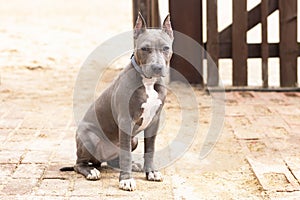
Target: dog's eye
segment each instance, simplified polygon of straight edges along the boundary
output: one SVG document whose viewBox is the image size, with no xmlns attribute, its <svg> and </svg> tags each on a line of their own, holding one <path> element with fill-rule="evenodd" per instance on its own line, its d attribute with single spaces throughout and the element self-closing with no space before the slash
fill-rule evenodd
<svg viewBox="0 0 300 200">
<path fill-rule="evenodd" d="M 163 47 L 163 51 L 169 51 L 170 48 L 168 46 L 164 46 L 166 47 Z"/>
<path fill-rule="evenodd" d="M 141 50 L 147 52 L 151 51 L 150 50 L 150 48 L 148 47 L 142 47 Z"/>
</svg>

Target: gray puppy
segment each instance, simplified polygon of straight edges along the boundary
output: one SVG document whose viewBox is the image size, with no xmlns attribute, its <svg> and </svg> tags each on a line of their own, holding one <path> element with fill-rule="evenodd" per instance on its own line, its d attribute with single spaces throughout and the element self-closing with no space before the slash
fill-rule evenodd
<svg viewBox="0 0 300 200">
<path fill-rule="evenodd" d="M 61 171 L 74 170 L 79 173 L 84 175 L 88 180 L 96 180 L 100 179 L 100 173 L 99 169 L 102 162 L 107 162 L 109 165 L 120 168 L 119 184 L 119 188 L 125 190 L 132 191 L 136 189 L 136 183 L 132 176 L 132 170 L 139 170 L 139 166 L 133 163 L 131 153 L 137 146 L 137 138 L 135 137 L 139 132 L 144 131 L 144 141 L 145 145 L 144 150 L 144 166 L 143 170 L 146 174 L 147 181 L 162 181 L 164 177 L 158 172 L 153 163 L 155 147 L 155 140 L 159 124 L 160 113 L 167 93 L 163 79 L 167 74 L 172 53 L 173 33 L 169 14 L 164 21 L 161 29 L 147 29 L 145 21 L 140 13 L 139 13 L 134 30 L 134 52 L 131 61 L 115 80 L 100 96 L 90 107 L 82 120 L 79 124 L 76 136 L 77 148 L 77 158 L 76 165 L 72 168 L 62 168 Z"/>
</svg>

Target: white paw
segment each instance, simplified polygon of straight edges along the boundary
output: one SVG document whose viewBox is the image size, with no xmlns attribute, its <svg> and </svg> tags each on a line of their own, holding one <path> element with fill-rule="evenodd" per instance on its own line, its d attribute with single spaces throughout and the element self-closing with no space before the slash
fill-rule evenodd
<svg viewBox="0 0 300 200">
<path fill-rule="evenodd" d="M 130 191 L 134 191 L 136 188 L 136 183 L 134 179 L 132 177 L 131 179 L 121 180 L 119 183 L 119 188 L 123 190 Z"/>
<path fill-rule="evenodd" d="M 99 180 L 100 178 L 100 171 L 95 168 L 91 170 L 90 169 L 90 173 L 87 177 L 86 175 L 86 179 L 91 180 Z"/>
<path fill-rule="evenodd" d="M 149 174 L 147 176 L 147 180 L 152 181 L 163 181 L 163 177 L 161 173 L 157 171 L 152 171 L 154 172 L 149 172 Z"/>
</svg>

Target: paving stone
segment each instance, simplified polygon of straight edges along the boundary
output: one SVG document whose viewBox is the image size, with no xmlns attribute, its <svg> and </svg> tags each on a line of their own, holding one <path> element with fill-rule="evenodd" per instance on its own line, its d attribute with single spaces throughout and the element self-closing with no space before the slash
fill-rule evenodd
<svg viewBox="0 0 300 200">
<path fill-rule="evenodd" d="M 290 129 L 286 127 L 282 127 L 278 126 L 275 124 L 271 127 L 268 127 L 265 131 L 265 135 L 270 138 L 280 138 L 284 139 L 288 137 L 290 135 L 290 131 L 289 131 Z"/>
<path fill-rule="evenodd" d="M 71 194 L 73 196 L 92 196 L 94 197 L 99 196 L 97 197 L 103 196 L 105 195 L 105 191 L 103 189 L 103 182 L 102 180 L 94 181 L 89 181 L 80 179 L 75 181 L 74 189 Z"/>
<path fill-rule="evenodd" d="M 267 101 L 268 106 L 272 105 L 270 106 L 288 105 L 288 102 L 286 102 L 286 96 L 282 93 L 273 92 L 270 92 L 266 93 L 256 93 L 256 96 L 260 99 L 261 103 L 267 104 L 266 103 Z"/>
<path fill-rule="evenodd" d="M 247 128 L 252 125 L 252 123 L 248 116 L 242 115 L 241 116 L 229 117 L 226 118 L 226 121 L 231 125 L 233 129 L 238 128 Z"/>
<path fill-rule="evenodd" d="M 62 164 L 60 165 L 64 166 L 73 166 L 75 164 L 76 160 L 76 156 L 75 152 L 74 154 L 69 153 L 71 154 L 54 154 L 54 155 L 51 160 L 52 163 Z"/>
<path fill-rule="evenodd" d="M 261 101 L 257 93 L 253 92 L 249 92 L 245 91 L 246 92 L 235 92 L 236 94 L 236 100 L 238 100 L 240 106 L 241 105 L 255 105 L 260 104 Z"/>
<path fill-rule="evenodd" d="M 13 195 L 19 195 L 30 194 L 36 185 L 38 181 L 38 179 L 32 178 L 28 179 L 16 178 L 18 179 L 12 178 L 10 179 L 9 179 L 7 183 L 0 192 L 0 194 Z"/>
<path fill-rule="evenodd" d="M 299 155 L 297 156 L 290 156 L 286 155 L 284 159 L 289 168 L 294 176 L 298 181 L 300 184 L 300 159 Z"/>
<path fill-rule="evenodd" d="M 35 137 L 34 139 L 33 137 L 26 148 L 29 150 L 36 151 L 45 151 L 54 150 L 58 148 L 59 146 L 59 141 L 57 140 L 53 140 L 45 138 L 37 138 Z"/>
<path fill-rule="evenodd" d="M 276 116 L 276 115 L 274 116 L 254 116 L 250 118 L 252 126 L 259 127 L 274 127 L 274 126 L 278 127 L 282 127 L 286 129 L 287 130 L 289 130 L 289 126 L 286 121 L 285 119 L 280 116 Z"/>
<path fill-rule="evenodd" d="M 10 134 L 9 138 L 8 138 L 6 143 L 14 143 L 16 142 L 21 144 L 22 143 L 27 143 L 31 141 L 34 136 L 32 135 L 34 134 L 29 134 L 23 131 L 19 132 L 20 131 L 15 131 L 11 134 Z"/>
<path fill-rule="evenodd" d="M 283 93 L 283 94 L 285 97 L 285 102 L 289 103 L 287 104 L 292 104 L 296 105 L 299 104 L 300 100 L 300 98 L 299 93 L 295 93 L 291 92 L 292 93 Z"/>
<path fill-rule="evenodd" d="M 51 163 L 47 168 L 43 177 L 45 179 L 61 179 L 66 180 L 71 178 L 76 173 L 74 172 L 61 172 L 59 169 L 66 166 L 73 166 L 74 164 L 75 163 L 66 164 L 68 163 L 59 164 L 55 164 Z"/>
<path fill-rule="evenodd" d="M 114 178 L 111 177 L 107 178 L 103 178 L 103 187 L 98 189 L 103 192 L 103 195 L 100 194 L 100 198 L 105 199 L 155 199 L 159 199 L 163 196 L 166 199 L 172 199 L 173 195 L 171 185 L 171 181 L 169 178 L 165 178 L 163 182 L 156 182 L 146 181 L 145 178 L 144 174 L 141 173 L 133 174 L 137 184 L 137 191 L 133 192 L 129 192 L 120 190 L 118 187 L 118 175 Z M 149 191 L 153 191 L 150 194 Z M 159 196 L 155 195 L 159 194 Z"/>
<path fill-rule="evenodd" d="M 225 100 L 228 100 L 226 99 L 231 100 L 236 100 L 238 103 L 239 98 L 240 98 L 237 92 L 232 91 L 228 91 L 224 93 L 225 96 Z"/>
<path fill-rule="evenodd" d="M 102 196 L 97 196 L 96 195 L 92 196 L 88 197 L 90 196 L 72 196 L 71 195 L 70 200 L 89 200 L 102 199 L 106 199 Z"/>
<path fill-rule="evenodd" d="M 16 167 L 16 164 L 0 164 L 0 179 L 6 179 L 10 176 L 11 176 Z"/>
<path fill-rule="evenodd" d="M 1 149 L 7 150 L 10 151 L 25 151 L 30 143 L 30 140 L 25 140 L 21 142 L 19 141 L 11 141 L 7 140 L 1 147 Z M 21 138 L 20 139 L 21 141 Z"/>
<path fill-rule="evenodd" d="M 253 112 L 254 110 L 253 114 L 257 116 L 268 116 L 272 115 L 272 117 L 275 113 L 271 110 L 269 109 L 267 105 L 263 105 L 259 104 L 261 105 L 255 105 L 253 108 Z M 249 114 L 251 115 L 251 107 L 247 109 L 250 111 L 250 113 L 248 113 L 249 116 Z"/>
<path fill-rule="evenodd" d="M 50 157 L 52 153 L 48 151 L 28 151 L 24 157 L 24 159 L 22 161 L 23 165 L 25 162 L 25 164 L 30 163 L 41 164 L 45 164 L 49 162 L 50 161 Z"/>
<path fill-rule="evenodd" d="M 14 129 L 0 129 L 0 143 L 3 144 L 7 139 L 9 135 L 13 130 Z M 1 145 L 0 148 L 1 150 Z"/>
<path fill-rule="evenodd" d="M 236 127 L 233 129 L 234 133 L 237 138 L 237 139 L 252 140 L 266 138 L 280 138 L 285 139 L 289 137 L 289 131 L 285 129 L 287 128 L 285 127 L 281 127 L 273 126 L 275 127 L 265 126 L 253 126 L 245 127 L 247 126 L 243 127 Z"/>
<path fill-rule="evenodd" d="M 297 137 L 299 137 L 300 135 L 300 125 L 290 125 L 290 133 Z"/>
<path fill-rule="evenodd" d="M 55 108 L 55 111 L 50 114 L 49 114 L 45 117 L 49 119 L 44 123 L 44 127 L 47 128 L 53 129 L 53 128 L 57 129 L 61 129 L 65 130 L 71 122 L 70 121 L 70 117 L 72 114 L 72 112 L 71 111 L 66 113 L 66 111 L 65 113 L 66 107 L 62 108 L 64 109 Z M 66 109 L 70 109 L 69 107 Z"/>
<path fill-rule="evenodd" d="M 29 114 L 34 114 L 31 112 L 29 112 L 23 109 L 18 106 L 14 105 L 15 106 L 8 106 L 13 109 L 9 110 L 6 111 L 8 111 L 6 115 L 5 114 L 5 118 L 10 119 L 25 119 L 23 118 Z"/>
<path fill-rule="evenodd" d="M 74 165 L 74 164 L 76 161 L 76 148 L 75 148 L 71 150 L 67 150 L 69 151 L 62 149 L 64 148 L 59 148 L 54 154 L 52 158 L 51 157 L 51 162 L 54 163 L 61 163 L 70 164 Z"/>
<path fill-rule="evenodd" d="M 0 199 L 2 199 L 1 197 L 3 197 L 3 199 L 13 200 L 65 200 L 68 198 L 64 197 L 50 196 L 46 196 L 42 195 L 44 196 L 28 195 L 20 195 L 2 196 L 0 195 Z"/>
<path fill-rule="evenodd" d="M 66 195 L 69 189 L 69 182 L 68 180 L 54 179 L 43 179 L 41 183 L 39 188 L 35 191 L 35 195 L 55 196 L 62 196 L 62 197 Z"/>
<path fill-rule="evenodd" d="M 300 199 L 300 191 L 296 191 L 294 192 L 287 192 L 273 193 L 275 192 L 271 193 L 270 192 L 269 198 L 272 200 L 295 200 Z"/>
<path fill-rule="evenodd" d="M 281 105 L 277 106 L 279 105 L 270 107 L 270 109 L 275 111 L 281 115 L 300 115 L 300 107 L 298 107 L 294 105 L 289 105 L 279 106 Z"/>
<path fill-rule="evenodd" d="M 63 139 L 59 145 L 59 147 L 55 149 L 54 155 L 53 156 L 51 160 L 52 163 L 63 163 L 70 164 L 74 165 L 74 164 L 76 160 L 76 152 L 75 135 L 74 138 L 67 139 Z"/>
<path fill-rule="evenodd" d="M 59 129 L 49 129 L 45 128 L 37 131 L 39 132 L 36 135 L 36 139 L 41 139 L 42 141 L 42 139 L 54 141 L 58 140 L 62 140 L 61 139 L 64 135 L 66 131 L 67 130 Z"/>
<path fill-rule="evenodd" d="M 299 147 L 300 141 L 300 135 L 298 136 L 293 135 L 289 135 L 289 137 L 285 139 L 284 140 L 279 138 L 277 139 L 272 139 L 272 144 L 279 150 L 280 154 L 284 157 L 295 157 L 299 156 L 300 158 L 300 145 Z"/>
<path fill-rule="evenodd" d="M 16 119 L 0 119 L 0 127 L 3 129 L 14 129 L 20 125 L 23 121 L 24 120 Z"/>
<path fill-rule="evenodd" d="M 235 135 L 237 139 L 249 140 L 253 140 L 261 138 L 264 138 L 265 136 L 264 132 L 260 130 L 259 130 L 256 128 L 246 128 L 240 127 L 242 128 L 234 128 L 234 135 Z"/>
<path fill-rule="evenodd" d="M 42 177 L 43 173 L 44 173 L 45 165 L 35 164 L 20 164 L 17 168 L 13 175 L 13 178 L 29 178 L 27 179 L 35 178 L 37 179 Z"/>
<path fill-rule="evenodd" d="M 35 130 L 43 128 L 44 125 L 43 124 L 45 123 L 43 119 L 45 118 L 42 116 L 36 116 L 39 114 L 34 114 L 36 115 L 30 115 L 25 118 L 22 123 L 21 125 L 20 123 L 20 128 L 28 129 L 32 129 Z"/>
<path fill-rule="evenodd" d="M 250 154 L 263 154 L 267 153 L 267 146 L 265 142 L 266 141 L 260 140 L 255 140 L 257 139 L 253 140 L 240 141 L 241 145 L 243 142 L 245 146 L 246 146 L 247 150 Z"/>
<path fill-rule="evenodd" d="M 250 105 L 246 105 L 232 106 L 227 106 L 226 109 L 226 116 L 247 116 L 251 115 L 258 116 L 267 116 L 274 115 L 274 112 L 268 108 L 268 107 L 264 105 L 259 105 L 254 104 Z"/>
<path fill-rule="evenodd" d="M 0 109 L 0 119 L 4 118 L 4 117 L 7 113 L 8 111 L 5 109 L 3 108 L 5 107 L 1 104 L 0 103 L 0 107 L 2 107 L 3 109 Z"/>
<path fill-rule="evenodd" d="M 300 115 L 286 115 L 284 116 L 283 116 L 286 122 L 290 125 L 296 126 L 300 126 Z"/>
<path fill-rule="evenodd" d="M 11 200 L 20 200 L 27 199 L 25 200 L 30 199 L 30 196 L 26 195 L 16 195 L 18 196 L 14 195 L 1 195 L 1 192 L 0 195 L 0 199 Z"/>
<path fill-rule="evenodd" d="M 15 163 L 19 163 L 21 159 L 21 158 L 25 153 L 25 151 L 21 151 L 14 149 L 16 150 L 0 150 L 0 164 Z"/>
<path fill-rule="evenodd" d="M 248 154 L 247 159 L 251 166 L 255 174 L 263 188 L 268 191 L 275 191 L 279 192 L 290 191 L 298 191 L 300 188 L 300 186 L 298 182 L 290 172 L 286 165 L 284 161 L 279 158 L 274 157 L 274 155 L 266 156 L 268 155 L 258 156 L 249 155 Z"/>
</svg>

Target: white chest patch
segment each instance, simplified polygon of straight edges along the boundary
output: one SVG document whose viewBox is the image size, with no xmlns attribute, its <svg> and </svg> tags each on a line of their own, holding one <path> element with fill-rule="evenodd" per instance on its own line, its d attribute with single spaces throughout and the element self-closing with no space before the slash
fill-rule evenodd
<svg viewBox="0 0 300 200">
<path fill-rule="evenodd" d="M 145 87 L 146 93 L 148 97 L 145 103 L 142 104 L 141 108 L 143 108 L 143 112 L 141 116 L 141 117 L 143 120 L 141 125 L 138 130 L 143 130 L 149 125 L 156 113 L 159 107 L 162 103 L 162 101 L 158 98 L 158 94 L 154 89 L 154 85 L 156 81 L 156 79 L 155 78 L 149 79 L 143 78 L 143 83 Z"/>
</svg>

